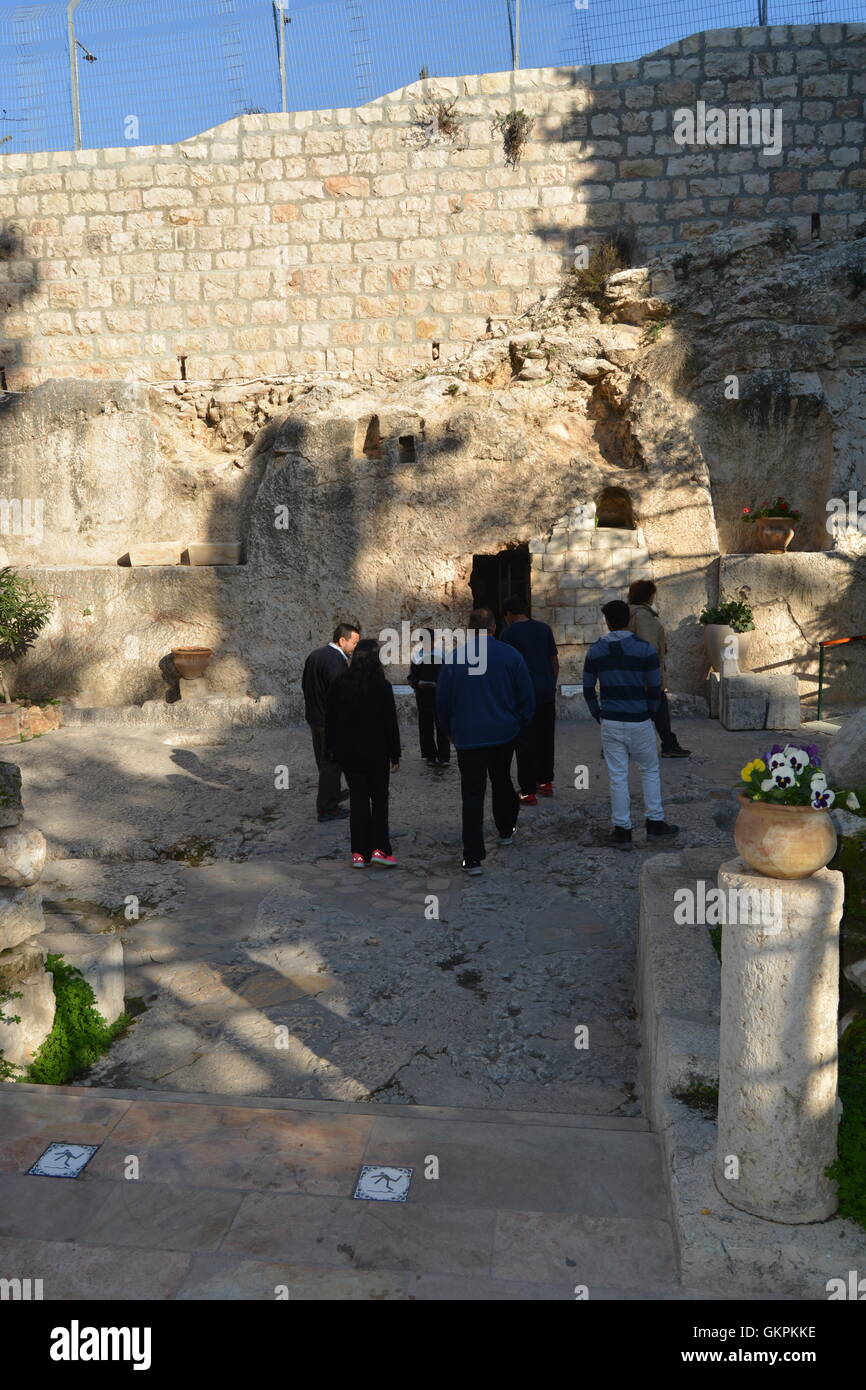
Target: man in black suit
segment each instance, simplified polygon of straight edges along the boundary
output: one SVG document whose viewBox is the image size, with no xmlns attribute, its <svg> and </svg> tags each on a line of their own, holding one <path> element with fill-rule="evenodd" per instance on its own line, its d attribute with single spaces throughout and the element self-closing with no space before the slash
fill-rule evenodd
<svg viewBox="0 0 866 1390">
<path fill-rule="evenodd" d="M 310 727 L 319 776 L 317 800 L 318 822 L 332 821 L 348 816 L 348 811 L 339 806 L 341 783 L 340 766 L 325 755 L 325 704 L 328 690 L 334 679 L 345 669 L 360 638 L 360 629 L 352 623 L 340 623 L 335 629 L 330 643 L 311 652 L 306 659 L 302 677 L 302 687 L 305 703 L 305 718 Z"/>
</svg>

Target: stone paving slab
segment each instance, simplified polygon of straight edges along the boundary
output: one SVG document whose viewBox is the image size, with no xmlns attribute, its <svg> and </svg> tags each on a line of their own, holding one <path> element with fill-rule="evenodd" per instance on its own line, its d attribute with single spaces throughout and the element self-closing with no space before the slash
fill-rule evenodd
<svg viewBox="0 0 866 1390">
<path fill-rule="evenodd" d="M 556 1124 L 538 1124 L 539 1115 L 413 1111 L 309 1103 L 296 1109 L 289 1100 L 222 1104 L 218 1097 L 103 1097 L 86 1089 L 0 1086 L 0 1130 L 21 1136 L 16 1169 L 0 1174 L 0 1277 L 43 1278 L 45 1298 L 274 1299 L 279 1285 L 300 1299 L 454 1299 L 454 1278 L 477 1299 L 572 1298 L 576 1282 L 605 1289 L 605 1297 L 650 1285 L 675 1298 L 678 1292 L 657 1141 L 646 1129 L 563 1115 Z M 49 1141 L 60 1136 L 73 1143 L 101 1127 L 101 1147 L 77 1180 L 36 1178 L 25 1172 Z M 414 1168 L 408 1202 L 358 1201 L 352 1195 L 362 1162 Z M 424 1178 L 432 1155 L 439 1161 L 439 1177 Z M 127 1177 L 131 1157 L 138 1161 L 138 1179 Z"/>
</svg>

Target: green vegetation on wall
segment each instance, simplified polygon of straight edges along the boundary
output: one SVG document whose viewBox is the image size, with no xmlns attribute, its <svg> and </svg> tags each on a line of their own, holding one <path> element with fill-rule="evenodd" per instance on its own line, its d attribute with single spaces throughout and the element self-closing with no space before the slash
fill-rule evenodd
<svg viewBox="0 0 866 1390">
<path fill-rule="evenodd" d="M 94 992 L 78 969 L 65 963 L 60 955 L 48 955 L 45 968 L 54 976 L 56 1011 L 52 1031 L 44 1041 L 22 1080 L 41 1084 L 62 1085 L 71 1081 L 106 1052 L 111 1044 L 129 1025 L 131 1019 L 125 1012 L 110 1026 L 96 1010 Z"/>
</svg>

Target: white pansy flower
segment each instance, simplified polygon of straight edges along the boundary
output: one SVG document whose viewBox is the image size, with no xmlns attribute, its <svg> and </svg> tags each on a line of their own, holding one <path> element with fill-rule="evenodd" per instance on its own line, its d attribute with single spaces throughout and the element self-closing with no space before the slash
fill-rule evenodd
<svg viewBox="0 0 866 1390">
<path fill-rule="evenodd" d="M 809 754 L 803 749 L 797 746 L 789 744 L 784 747 L 782 755 L 798 773 L 808 766 L 811 760 Z"/>
<path fill-rule="evenodd" d="M 860 809 L 860 803 L 858 798 L 854 792 L 850 792 L 846 798 L 846 805 L 849 809 L 854 810 Z"/>
</svg>

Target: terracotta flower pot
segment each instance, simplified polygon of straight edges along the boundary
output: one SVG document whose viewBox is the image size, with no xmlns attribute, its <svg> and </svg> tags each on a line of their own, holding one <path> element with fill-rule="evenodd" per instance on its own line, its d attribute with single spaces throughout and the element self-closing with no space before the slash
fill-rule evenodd
<svg viewBox="0 0 866 1390">
<path fill-rule="evenodd" d="M 795 533 L 795 527 L 790 518 L 784 516 L 759 518 L 755 521 L 757 550 L 764 553 L 782 553 L 786 551 Z"/>
<path fill-rule="evenodd" d="M 752 637 L 752 630 L 737 634 L 731 626 L 724 624 L 704 624 L 706 654 L 712 670 L 721 674 L 725 648 L 728 638 L 737 638 L 732 648 L 736 653 L 738 662 L 741 670 L 745 669 Z"/>
<path fill-rule="evenodd" d="M 741 858 L 752 868 L 765 875 L 783 879 L 795 879 L 808 877 L 827 865 L 836 852 L 837 840 L 835 828 L 828 812 L 805 806 L 790 806 L 754 801 L 740 794 L 741 809 L 734 827 L 734 840 Z"/>
<path fill-rule="evenodd" d="M 203 675 L 209 661 L 213 654 L 213 650 L 206 647 L 179 647 L 171 649 L 174 665 L 180 677 L 187 679 L 199 678 Z"/>
</svg>

